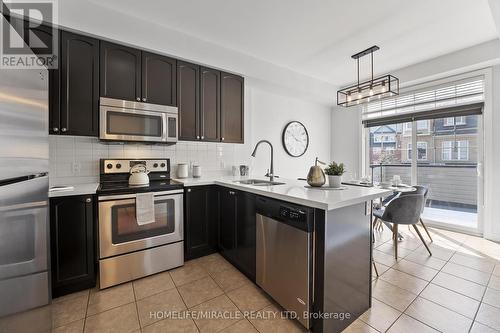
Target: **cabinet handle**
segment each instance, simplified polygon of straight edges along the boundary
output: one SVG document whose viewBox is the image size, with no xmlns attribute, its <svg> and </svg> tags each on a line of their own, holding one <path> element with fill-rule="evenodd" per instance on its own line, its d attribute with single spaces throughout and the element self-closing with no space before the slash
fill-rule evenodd
<svg viewBox="0 0 500 333">
<path fill-rule="evenodd" d="M 147 100 L 146 98 L 142 98 L 142 99 L 145 103 Z"/>
<path fill-rule="evenodd" d="M 57 132 L 60 130 L 56 127 L 54 127 L 53 130 L 53 132 Z"/>
<path fill-rule="evenodd" d="M 63 127 L 64 128 L 61 128 L 62 133 L 63 132 L 66 132 L 67 130 L 67 129 Z"/>
<path fill-rule="evenodd" d="M 92 202 L 92 199 L 90 198 L 86 198 L 85 202 L 88 203 Z"/>
<path fill-rule="evenodd" d="M 190 191 L 191 193 L 191 189 L 187 189 L 188 194 Z"/>
<path fill-rule="evenodd" d="M 136 100 L 139 101 L 141 100 L 140 97 L 137 97 Z"/>
</svg>

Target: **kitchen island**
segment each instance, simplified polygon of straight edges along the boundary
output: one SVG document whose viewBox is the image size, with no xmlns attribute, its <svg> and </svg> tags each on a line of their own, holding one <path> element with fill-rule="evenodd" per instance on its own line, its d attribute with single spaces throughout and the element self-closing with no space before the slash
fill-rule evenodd
<svg viewBox="0 0 500 333">
<path fill-rule="evenodd" d="M 269 198 L 277 200 L 293 208 L 297 204 L 311 209 L 313 217 L 310 258 L 309 299 L 311 305 L 306 315 L 311 320 L 307 322 L 313 332 L 340 332 L 371 306 L 371 262 L 372 230 L 370 221 L 372 200 L 389 195 L 391 191 L 372 188 L 349 186 L 342 190 L 320 189 L 309 188 L 305 181 L 278 179 L 283 184 L 270 186 L 240 184 L 241 179 L 233 177 L 217 177 L 212 179 L 208 178 L 188 179 L 181 180 L 188 191 L 197 186 L 214 186 L 218 189 L 221 210 L 220 214 L 225 214 L 234 207 L 243 206 L 244 214 L 235 216 L 236 229 L 230 232 L 239 235 L 238 226 L 255 234 L 255 216 L 259 216 L 249 206 L 253 202 L 251 198 Z M 223 200 L 232 200 L 223 193 L 230 193 L 234 196 L 236 192 L 244 194 L 238 204 L 234 203 L 227 205 Z M 223 251 L 219 243 L 219 251 L 237 267 L 243 267 L 234 258 L 234 251 Z M 219 217 L 218 230 L 225 229 L 224 218 Z M 247 271 L 240 269 L 258 283 L 258 279 Z M 247 243 L 251 236 L 242 237 Z M 247 252 L 249 248 L 247 245 L 243 250 Z M 305 315 L 298 313 L 298 318 Z M 279 284 L 284 281 L 274 281 Z M 253 227 L 248 227 L 253 223 Z"/>
</svg>

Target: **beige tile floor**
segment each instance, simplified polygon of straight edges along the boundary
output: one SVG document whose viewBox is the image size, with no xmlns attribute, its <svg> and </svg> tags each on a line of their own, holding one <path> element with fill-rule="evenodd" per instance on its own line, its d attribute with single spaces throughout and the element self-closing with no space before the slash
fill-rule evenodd
<svg viewBox="0 0 500 333">
<path fill-rule="evenodd" d="M 404 227 L 400 227 L 405 237 L 399 244 L 398 260 L 394 259 L 391 235 L 387 229 L 375 232 L 374 257 L 380 276 L 377 278 L 373 272 L 373 300 L 372 307 L 349 327 L 345 332 L 465 332 L 500 332 L 500 244 L 485 240 L 481 238 L 437 229 L 430 230 L 433 241 L 430 245 L 433 256 L 429 256 L 415 232 Z M 421 228 L 424 239 L 428 239 Z"/>
<path fill-rule="evenodd" d="M 22 330 L 10 320 L 0 320 L 0 332 L 47 332 L 51 324 L 54 332 L 241 332 L 282 332 L 291 333 L 304 331 L 297 323 L 278 317 L 279 308 L 265 294 L 218 254 L 215 254 L 188 262 L 182 267 L 101 291 L 94 289 L 71 294 L 54 300 L 52 305 L 29 313 L 20 321 L 24 324 Z M 350 326 L 344 332 L 500 332 L 500 245 L 477 237 L 435 229 L 430 230 L 434 241 L 430 246 L 434 256 L 430 258 L 415 233 L 404 227 L 400 228 L 405 237 L 399 244 L 399 259 L 394 260 L 391 236 L 387 230 L 377 232 L 374 247 L 374 256 L 380 277 L 373 276 L 373 306 Z M 209 311 L 225 311 L 230 317 L 226 319 L 187 318 L 175 319 L 162 317 L 163 311 L 174 311 L 181 315 L 187 312 L 194 314 Z M 51 318 L 49 324 L 33 327 L 30 323 L 41 318 Z M 243 318 L 243 314 L 253 311 L 261 315 L 251 319 Z M 158 312 L 156 317 L 150 315 Z"/>
<path fill-rule="evenodd" d="M 187 262 L 184 266 L 170 271 L 161 273 L 100 291 L 95 289 L 75 293 L 55 299 L 50 306 L 28 313 L 32 317 L 20 318 L 16 320 L 0 320 L 0 332 L 48 332 L 47 328 L 52 324 L 52 332 L 69 332 L 74 333 L 89 332 L 142 332 L 146 333 L 161 332 L 238 332 L 247 333 L 284 332 L 291 333 L 304 331 L 297 323 L 280 317 L 278 307 L 260 289 L 218 254 L 208 256 Z M 228 318 L 165 318 L 163 312 L 172 311 L 181 316 L 188 311 L 193 314 L 206 314 L 212 311 L 225 314 Z M 51 319 L 51 323 L 34 327 L 28 324 L 44 316 Z M 254 318 L 244 318 L 246 312 L 254 312 L 260 314 Z"/>
</svg>

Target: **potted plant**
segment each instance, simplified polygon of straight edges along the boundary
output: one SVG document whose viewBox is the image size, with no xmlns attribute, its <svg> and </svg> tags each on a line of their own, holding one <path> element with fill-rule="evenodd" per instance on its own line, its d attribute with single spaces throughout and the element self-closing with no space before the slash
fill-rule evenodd
<svg viewBox="0 0 500 333">
<path fill-rule="evenodd" d="M 342 176 L 345 172 L 344 165 L 343 163 L 337 164 L 337 163 L 333 161 L 325 170 L 326 175 L 328 176 L 329 184 L 330 187 L 337 188 L 341 187 L 341 182 Z"/>
</svg>

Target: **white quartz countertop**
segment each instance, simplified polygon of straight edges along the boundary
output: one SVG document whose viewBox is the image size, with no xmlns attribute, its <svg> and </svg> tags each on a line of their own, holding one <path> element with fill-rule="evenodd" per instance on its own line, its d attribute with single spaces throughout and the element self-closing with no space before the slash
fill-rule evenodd
<svg viewBox="0 0 500 333">
<path fill-rule="evenodd" d="M 51 192 L 49 188 L 49 198 L 68 196 L 84 195 L 95 194 L 99 186 L 99 183 L 86 183 L 82 184 L 64 184 L 52 186 L 51 188 L 55 187 L 60 188 L 60 190 L 52 191 Z M 61 189 L 65 186 L 73 187 L 66 189 Z"/>
<path fill-rule="evenodd" d="M 260 195 L 298 204 L 325 210 L 331 210 L 386 196 L 392 193 L 392 190 L 345 185 L 345 189 L 339 190 L 306 187 L 308 182 L 304 181 L 278 178 L 274 181 L 286 183 L 282 185 L 266 186 L 259 186 L 242 184 L 235 182 L 247 178 L 235 177 L 203 177 L 197 178 L 175 179 L 178 181 L 183 182 L 186 187 L 216 184 L 235 189 L 249 192 Z"/>
</svg>

